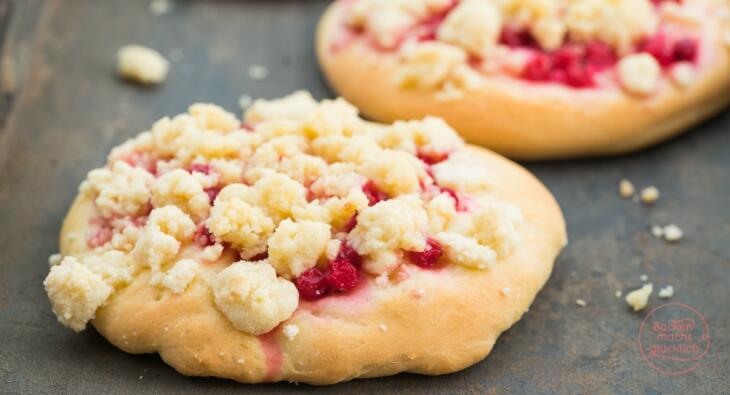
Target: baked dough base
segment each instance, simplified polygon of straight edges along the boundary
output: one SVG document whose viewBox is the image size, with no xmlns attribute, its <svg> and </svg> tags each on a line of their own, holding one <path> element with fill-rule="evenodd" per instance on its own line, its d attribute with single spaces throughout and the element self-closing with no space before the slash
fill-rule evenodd
<svg viewBox="0 0 730 395">
<path fill-rule="evenodd" d="M 116 292 L 98 311 L 92 325 L 115 346 L 129 353 L 159 353 L 164 361 L 184 375 L 224 377 L 247 383 L 285 380 L 315 384 L 329 384 L 360 377 L 375 377 L 407 372 L 435 375 L 461 370 L 485 358 L 492 348 L 498 336 L 521 317 L 548 278 L 555 258 L 566 242 L 565 223 L 560 209 L 548 190 L 529 172 L 512 162 L 486 150 L 469 146 L 469 150 L 494 171 L 495 195 L 522 208 L 525 222 L 520 229 L 522 241 L 510 257 L 489 270 L 477 271 L 450 265 L 440 270 L 422 270 L 410 264 L 410 276 L 400 282 L 378 287 L 371 278 L 348 296 L 331 296 L 315 302 L 302 302 L 292 317 L 268 334 L 258 337 L 238 331 L 215 306 L 211 290 L 199 276 L 183 294 L 175 294 L 165 289 L 148 285 L 150 271 L 144 270 L 126 287 Z M 91 198 L 79 194 L 65 219 L 61 235 L 62 254 L 81 255 L 89 252 L 85 242 L 89 221 L 95 210 Z M 211 274 L 223 269 L 234 257 L 224 257 L 220 262 L 204 265 Z M 287 324 L 296 324 L 301 332 L 290 341 L 280 329 Z M 500 291 L 506 287 L 511 289 L 505 296 Z"/>
<path fill-rule="evenodd" d="M 335 52 L 331 50 L 342 23 L 343 2 L 333 2 L 320 21 L 317 34 L 317 54 L 322 69 L 332 88 L 368 116 L 378 121 L 388 123 L 401 119 L 419 119 L 429 115 L 441 117 L 468 141 L 488 148 L 512 158 L 530 160 L 555 159 L 618 154 L 634 151 L 669 139 L 721 110 L 730 102 L 730 50 L 723 42 L 717 24 L 710 20 L 703 26 L 711 56 L 694 82 L 686 88 L 679 88 L 664 78 L 656 95 L 645 99 L 628 95 L 618 88 L 577 90 L 555 85 L 540 85 L 505 77 L 485 78 L 484 86 L 478 90 L 464 92 L 462 97 L 446 101 L 438 100 L 436 91 L 403 90 L 394 81 L 400 67 L 396 55 L 375 51 L 361 40 L 357 40 Z"/>
</svg>

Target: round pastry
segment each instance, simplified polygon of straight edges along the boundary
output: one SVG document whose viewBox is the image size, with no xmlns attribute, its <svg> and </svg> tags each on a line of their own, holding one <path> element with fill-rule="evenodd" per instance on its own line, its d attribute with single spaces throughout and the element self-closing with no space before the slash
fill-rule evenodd
<svg viewBox="0 0 730 395">
<path fill-rule="evenodd" d="M 730 101 L 730 3 L 724 0 L 400 0 L 343 0 L 334 2 L 319 22 L 317 46 L 319 62 L 331 86 L 368 116 L 383 122 L 434 115 L 444 119 L 470 142 L 480 144 L 513 158 L 542 159 L 625 153 L 665 140 L 719 111 Z"/>
<path fill-rule="evenodd" d="M 485 358 L 499 334 L 518 321 L 549 276 L 555 257 L 566 242 L 563 215 L 548 190 L 522 167 L 484 149 L 467 146 L 447 124 L 435 118 L 384 125 L 368 123 L 358 117 L 356 109 L 341 99 L 316 103 L 308 93 L 300 92 L 279 100 L 254 102 L 242 122 L 216 105 L 191 105 L 188 113 L 160 120 L 148 131 L 112 150 L 106 166 L 89 172 L 67 216 L 61 234 L 61 257 L 55 257 L 44 284 L 59 322 L 78 332 L 89 322 L 112 343 L 128 353 L 157 353 L 182 374 L 223 377 L 249 383 L 284 380 L 320 384 L 407 371 L 434 375 L 460 370 Z"/>
</svg>

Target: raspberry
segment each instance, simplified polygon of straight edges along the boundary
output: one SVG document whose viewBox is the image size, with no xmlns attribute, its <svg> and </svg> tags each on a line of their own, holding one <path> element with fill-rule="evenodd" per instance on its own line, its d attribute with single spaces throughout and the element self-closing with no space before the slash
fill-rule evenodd
<svg viewBox="0 0 730 395">
<path fill-rule="evenodd" d="M 524 78 L 533 81 L 545 81 L 549 79 L 551 71 L 553 67 L 551 57 L 541 53 L 536 53 L 527 63 L 522 73 Z"/>
<path fill-rule="evenodd" d="M 210 204 L 213 204 L 216 198 L 222 189 L 218 187 L 211 187 L 213 188 L 208 188 L 204 190 L 208 195 L 209 197 Z"/>
<path fill-rule="evenodd" d="M 269 251 L 265 251 L 252 257 L 247 260 L 251 261 L 258 261 L 266 259 L 269 257 L 268 252 Z"/>
<path fill-rule="evenodd" d="M 362 189 L 369 201 L 369 206 L 372 206 L 383 200 L 388 200 L 389 196 L 385 193 L 379 190 L 375 184 L 371 181 L 369 181 L 363 185 Z"/>
<path fill-rule="evenodd" d="M 210 167 L 208 164 L 200 163 L 195 163 L 190 166 L 189 171 L 191 173 L 196 172 L 201 173 L 207 175 L 210 173 Z"/>
<path fill-rule="evenodd" d="M 342 230 L 347 233 L 351 232 L 357 225 L 357 214 L 354 214 L 348 221 L 344 226 Z"/>
<path fill-rule="evenodd" d="M 329 287 L 326 280 L 325 274 L 315 267 L 307 270 L 298 277 L 294 279 L 294 283 L 299 292 L 300 296 L 303 298 L 312 300 L 320 298 L 326 295 Z"/>
<path fill-rule="evenodd" d="M 570 86 L 577 88 L 587 87 L 593 85 L 593 79 L 591 74 L 588 69 L 585 65 L 578 61 L 569 65 L 566 69 L 566 77 L 565 82 Z"/>
<path fill-rule="evenodd" d="M 408 260 L 417 265 L 424 268 L 428 268 L 432 267 L 436 264 L 443 254 L 443 250 L 440 244 L 435 239 L 428 238 L 426 244 L 424 251 L 420 252 L 409 251 L 406 253 Z"/>
<path fill-rule="evenodd" d="M 673 53 L 673 57 L 675 61 L 694 61 L 696 57 L 697 53 L 697 42 L 694 40 L 689 38 L 685 38 L 678 41 L 674 44 Z"/>
<path fill-rule="evenodd" d="M 362 258 L 347 242 L 342 242 L 341 246 L 337 256 L 335 259 L 342 259 L 347 261 L 353 265 L 357 267 L 361 266 Z"/>
<path fill-rule="evenodd" d="M 194 240 L 199 246 L 204 247 L 210 246 L 216 243 L 213 236 L 205 224 L 201 223 L 197 228 L 194 236 Z"/>
<path fill-rule="evenodd" d="M 649 38 L 640 46 L 642 50 L 648 53 L 654 57 L 660 65 L 665 66 L 670 65 L 674 60 L 673 48 L 667 40 L 665 36 L 661 34 L 658 34 Z"/>
<path fill-rule="evenodd" d="M 512 47 L 536 47 L 536 42 L 534 38 L 530 33 L 530 32 L 524 29 L 518 29 L 514 27 L 510 26 L 505 26 L 502 30 L 500 34 L 499 43 Z"/>
<path fill-rule="evenodd" d="M 449 158 L 449 153 L 441 152 L 432 153 L 420 152 L 417 155 L 418 158 L 425 163 L 431 165 L 439 163 Z"/>
<path fill-rule="evenodd" d="M 570 45 L 566 45 L 558 49 L 552 53 L 553 67 L 559 69 L 565 69 L 572 64 L 580 61 L 583 56 L 581 49 L 579 47 Z"/>
<path fill-rule="evenodd" d="M 592 66 L 601 69 L 611 66 L 616 62 L 616 55 L 614 49 L 606 43 L 599 41 L 592 41 L 586 44 L 585 53 L 585 60 Z"/>
<path fill-rule="evenodd" d="M 325 276 L 327 285 L 332 289 L 338 291 L 346 291 L 355 288 L 359 281 L 359 275 L 356 267 L 346 259 L 338 257 L 335 260 L 331 262 L 330 267 Z"/>
</svg>

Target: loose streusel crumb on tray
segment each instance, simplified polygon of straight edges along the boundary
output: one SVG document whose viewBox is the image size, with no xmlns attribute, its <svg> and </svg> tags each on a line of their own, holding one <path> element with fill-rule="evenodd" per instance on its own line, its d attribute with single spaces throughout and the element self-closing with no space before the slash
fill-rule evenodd
<svg viewBox="0 0 730 395">
<path fill-rule="evenodd" d="M 149 286 L 183 296 L 191 287 L 208 287 L 215 307 L 237 330 L 256 335 L 267 333 L 289 319 L 304 299 L 314 301 L 334 295 L 346 295 L 368 280 L 384 288 L 415 270 L 439 270 L 455 264 L 465 270 L 483 271 L 501 263 L 519 244 L 518 229 L 524 225 L 520 209 L 495 197 L 488 182 L 490 169 L 466 154 L 464 143 L 446 123 L 435 118 L 384 125 L 371 124 L 359 118 L 356 109 L 341 99 L 315 102 L 309 94 L 302 91 L 277 101 L 256 100 L 248 109 L 242 122 L 221 108 L 210 104 L 195 104 L 184 114 L 159 120 L 147 131 L 112 150 L 106 166 L 90 172 L 80 188 L 81 197 L 93 201 L 93 216 L 89 218 L 85 253 L 52 258 L 55 263 L 44 283 L 59 321 L 76 331 L 83 330 L 98 308 L 140 275 L 149 272 Z M 282 332 L 290 340 L 300 332 L 297 324 L 286 324 Z"/>
<path fill-rule="evenodd" d="M 700 50 L 699 21 L 718 7 L 710 1 L 634 0 L 600 1 L 592 0 L 499 0 L 342 0 L 346 8 L 341 35 L 346 38 L 334 50 L 361 38 L 377 51 L 395 54 L 403 68 L 395 81 L 405 89 L 437 90 L 438 97 L 445 100 L 461 97 L 460 91 L 478 89 L 483 78 L 500 74 L 539 84 L 553 83 L 579 89 L 613 86 L 622 87 L 627 94 L 646 97 L 656 91 L 664 78 L 670 79 L 680 88 L 691 86 Z"/>
</svg>

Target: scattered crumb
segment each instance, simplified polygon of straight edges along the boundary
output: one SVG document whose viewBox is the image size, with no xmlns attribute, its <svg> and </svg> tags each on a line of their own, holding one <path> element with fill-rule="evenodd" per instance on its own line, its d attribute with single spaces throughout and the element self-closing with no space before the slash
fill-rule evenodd
<svg viewBox="0 0 730 395">
<path fill-rule="evenodd" d="M 644 274 L 643 274 L 639 276 L 640 280 L 640 281 L 645 282 L 648 280 L 648 275 Z"/>
<path fill-rule="evenodd" d="M 225 353 L 223 352 L 219 352 L 219 357 L 224 357 Z"/>
<path fill-rule="evenodd" d="M 118 73 L 124 78 L 138 83 L 151 85 L 161 83 L 166 77 L 169 70 L 169 62 L 158 52 L 150 48 L 138 45 L 128 45 L 119 49 L 117 55 L 117 61 Z"/>
<path fill-rule="evenodd" d="M 423 297 L 421 296 L 425 295 L 425 290 L 422 288 L 416 288 L 414 292 L 419 297 Z"/>
<path fill-rule="evenodd" d="M 664 230 L 663 227 L 654 225 L 656 226 L 652 226 L 651 231 L 652 235 L 657 238 L 662 238 L 664 234 Z"/>
<path fill-rule="evenodd" d="M 295 324 L 288 324 L 284 326 L 283 331 L 284 334 L 289 340 L 293 340 L 297 335 L 300 331 L 299 327 Z"/>
<path fill-rule="evenodd" d="M 63 258 L 61 254 L 53 254 L 49 257 L 48 261 L 50 266 L 55 266 L 59 264 L 62 260 L 62 258 Z"/>
<path fill-rule="evenodd" d="M 509 287 L 505 287 L 501 289 L 501 294 L 505 296 L 509 294 L 511 291 L 511 289 Z"/>
<path fill-rule="evenodd" d="M 694 82 L 696 78 L 696 74 L 694 66 L 688 62 L 680 62 L 674 66 L 671 70 L 670 75 L 673 81 L 680 87 L 684 88 L 690 86 Z"/>
<path fill-rule="evenodd" d="M 581 307 L 583 307 L 587 306 L 587 302 L 585 300 L 581 299 L 576 299 L 575 304 Z"/>
<path fill-rule="evenodd" d="M 139 380 L 142 380 L 143 378 L 143 377 L 141 374 L 139 377 Z"/>
<path fill-rule="evenodd" d="M 240 358 L 235 361 L 239 364 L 243 364 L 245 363 L 245 359 L 244 358 Z"/>
<path fill-rule="evenodd" d="M 149 5 L 149 12 L 153 15 L 157 16 L 165 14 L 169 12 L 172 8 L 172 1 L 168 0 L 152 0 Z"/>
<path fill-rule="evenodd" d="M 256 80 L 261 80 L 265 79 L 268 75 L 269 73 L 268 69 L 264 66 L 258 65 L 253 65 L 248 67 L 248 74 L 251 79 Z"/>
<path fill-rule="evenodd" d="M 642 285 L 644 286 L 636 290 L 632 291 L 627 294 L 625 299 L 628 304 L 632 307 L 634 312 L 640 311 L 645 308 L 648 302 L 650 296 L 653 290 L 653 285 L 650 283 Z"/>
<path fill-rule="evenodd" d="M 389 280 L 388 276 L 386 273 L 382 273 L 375 278 L 375 281 L 378 286 L 384 286 L 388 284 Z"/>
<path fill-rule="evenodd" d="M 659 290 L 658 295 L 660 298 L 664 298 L 664 299 L 673 297 L 674 293 L 674 289 L 672 285 L 667 285 L 669 286 L 664 287 Z"/>
<path fill-rule="evenodd" d="M 617 298 L 621 298 L 622 296 L 622 292 L 621 290 L 617 290 L 615 293 L 615 297 Z"/>
<path fill-rule="evenodd" d="M 627 179 L 622 179 L 619 184 L 619 193 L 622 198 L 628 198 L 634 195 L 635 191 L 635 188 L 633 184 Z"/>
<path fill-rule="evenodd" d="M 250 96 L 245 94 L 239 97 L 238 102 L 240 108 L 244 109 L 248 108 L 251 104 L 253 100 L 254 99 Z"/>
<path fill-rule="evenodd" d="M 386 325 L 381 323 L 379 326 L 382 331 L 387 331 L 387 327 Z"/>
<path fill-rule="evenodd" d="M 659 198 L 660 194 L 658 189 L 654 186 L 650 186 L 643 189 L 642 188 L 641 195 L 641 201 L 647 204 L 652 204 L 656 202 Z"/>
<path fill-rule="evenodd" d="M 671 224 L 664 227 L 663 231 L 665 240 L 669 242 L 676 242 L 680 240 L 683 236 L 683 232 L 676 224 Z"/>
</svg>

